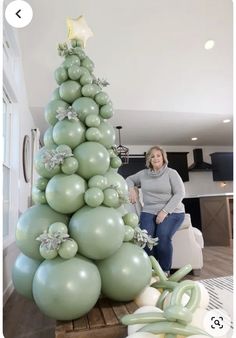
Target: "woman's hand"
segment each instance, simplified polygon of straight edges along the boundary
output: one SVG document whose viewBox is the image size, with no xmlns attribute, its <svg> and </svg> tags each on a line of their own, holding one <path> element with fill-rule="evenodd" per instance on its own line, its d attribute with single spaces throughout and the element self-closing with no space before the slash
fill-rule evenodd
<svg viewBox="0 0 236 338">
<path fill-rule="evenodd" d="M 167 216 L 168 215 L 165 211 L 161 210 L 157 215 L 156 220 L 156 224 L 158 224 L 162 223 Z"/>
<path fill-rule="evenodd" d="M 135 204 L 138 200 L 139 196 L 138 191 L 135 187 L 130 187 L 129 190 L 129 199 L 132 204 Z"/>
</svg>

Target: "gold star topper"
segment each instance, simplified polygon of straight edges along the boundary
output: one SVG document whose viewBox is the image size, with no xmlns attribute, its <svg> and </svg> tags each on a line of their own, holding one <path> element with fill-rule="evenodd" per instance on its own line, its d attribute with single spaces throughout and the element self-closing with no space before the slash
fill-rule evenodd
<svg viewBox="0 0 236 338">
<path fill-rule="evenodd" d="M 81 44 L 84 49 L 88 38 L 92 37 L 94 35 L 92 31 L 87 24 L 87 23 L 84 17 L 82 16 L 80 16 L 76 19 L 67 18 L 68 38 L 69 40 L 78 39 Z"/>
</svg>

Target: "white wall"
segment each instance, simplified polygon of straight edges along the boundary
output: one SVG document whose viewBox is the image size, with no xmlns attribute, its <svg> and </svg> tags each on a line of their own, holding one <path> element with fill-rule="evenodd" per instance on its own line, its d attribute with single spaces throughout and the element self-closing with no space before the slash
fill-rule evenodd
<svg viewBox="0 0 236 338">
<path fill-rule="evenodd" d="M 3 68 L 3 81 L 4 87 L 13 103 L 11 139 L 11 144 L 10 177 L 10 229 L 9 234 L 3 241 L 3 282 L 4 304 L 13 290 L 11 278 L 11 270 L 19 251 L 16 246 L 15 241 L 15 229 L 19 215 L 25 211 L 28 207 L 28 203 L 30 194 L 30 183 L 26 183 L 23 176 L 22 157 L 22 153 L 23 139 L 25 135 L 31 135 L 31 129 L 36 127 L 30 112 L 28 108 L 27 99 L 24 83 L 24 78 L 22 68 L 20 50 L 18 44 L 18 39 L 15 31 L 7 24 L 4 28 L 4 33 L 3 40 L 7 41 L 8 47 L 4 51 Z"/>
<path fill-rule="evenodd" d="M 227 181 L 225 186 L 222 186 L 221 182 L 213 181 L 212 171 L 209 172 L 189 172 L 189 181 L 184 183 L 186 191 L 186 197 L 190 196 L 199 195 L 210 194 L 233 193 L 233 182 Z M 175 152 L 189 152 L 187 155 L 188 163 L 189 167 L 193 162 L 193 148 L 202 148 L 203 152 L 203 158 L 206 163 L 211 163 L 211 159 L 210 154 L 216 152 L 226 152 L 233 151 L 233 147 L 227 146 L 167 146 L 163 145 L 163 147 L 166 151 Z M 130 154 L 141 154 L 147 151 L 151 146 L 149 145 L 129 145 Z"/>
</svg>

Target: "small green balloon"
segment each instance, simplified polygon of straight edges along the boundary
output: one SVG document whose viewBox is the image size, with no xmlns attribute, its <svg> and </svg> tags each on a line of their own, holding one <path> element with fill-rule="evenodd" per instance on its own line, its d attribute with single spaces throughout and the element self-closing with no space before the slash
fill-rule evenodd
<svg viewBox="0 0 236 338">
<path fill-rule="evenodd" d="M 113 168 L 119 168 L 122 164 L 122 160 L 117 156 L 112 158 L 111 157 L 110 166 Z"/>
<path fill-rule="evenodd" d="M 75 100 L 81 96 L 81 87 L 79 83 L 75 81 L 71 80 L 69 80 L 67 81 L 62 83 L 60 86 L 59 92 L 62 99 L 69 103 L 71 103 Z"/>
<path fill-rule="evenodd" d="M 76 172 L 78 168 L 78 161 L 73 157 L 69 157 L 64 160 L 62 166 L 61 164 L 61 169 L 64 174 L 69 175 L 76 173 Z"/>
<path fill-rule="evenodd" d="M 86 56 L 83 60 L 81 64 L 82 64 L 82 66 L 87 68 L 90 72 L 93 72 L 94 68 L 94 64 L 92 60 L 88 57 Z"/>
<path fill-rule="evenodd" d="M 104 92 L 102 92 L 98 93 L 95 97 L 95 100 L 97 104 L 102 105 L 102 106 L 106 104 L 110 101 L 108 94 Z"/>
<path fill-rule="evenodd" d="M 125 225 L 128 225 L 132 227 L 133 228 L 135 228 L 139 223 L 139 216 L 138 218 L 137 214 L 133 213 L 128 213 L 124 215 L 123 218 Z"/>
<path fill-rule="evenodd" d="M 68 74 L 70 79 L 73 80 L 77 80 L 81 77 L 82 73 L 81 68 L 77 65 L 72 65 L 72 66 L 68 68 Z"/>
<path fill-rule="evenodd" d="M 56 150 L 59 152 L 60 152 L 64 153 L 68 155 L 72 155 L 72 151 L 71 147 L 67 146 L 69 145 L 62 144 L 58 146 L 57 146 Z"/>
<path fill-rule="evenodd" d="M 93 80 L 92 76 L 88 74 L 85 74 L 81 76 L 80 80 L 80 84 L 83 86 L 87 84 L 92 84 Z"/>
<path fill-rule="evenodd" d="M 46 204 L 47 202 L 45 194 L 45 192 L 40 190 L 35 187 L 32 190 L 32 199 L 35 205 L 36 204 Z"/>
<path fill-rule="evenodd" d="M 90 115 L 88 115 L 85 119 L 85 123 L 87 127 L 97 127 L 99 126 L 101 121 L 98 115 L 92 114 Z"/>
<path fill-rule="evenodd" d="M 115 189 L 111 188 L 108 188 L 103 191 L 104 195 L 104 199 L 103 204 L 109 207 L 118 208 L 121 204 L 119 199 L 119 195 Z"/>
<path fill-rule="evenodd" d="M 131 227 L 127 225 L 125 225 L 125 229 L 124 242 L 128 242 L 132 240 L 134 236 L 134 229 Z"/>
<path fill-rule="evenodd" d="M 87 76 L 91 76 L 89 70 L 86 68 L 82 66 L 80 67 L 81 73 L 81 77 L 85 75 Z"/>
<path fill-rule="evenodd" d="M 63 67 L 67 69 L 74 65 L 80 66 L 80 58 L 76 55 L 68 55 L 70 56 L 66 56 L 65 61 L 63 63 Z"/>
<path fill-rule="evenodd" d="M 91 207 L 97 207 L 102 204 L 102 203 L 104 199 L 104 195 L 102 190 L 98 188 L 94 187 L 90 188 L 85 192 L 84 200 L 85 199 L 86 204 Z"/>
<path fill-rule="evenodd" d="M 54 74 L 56 82 L 60 85 L 68 79 L 68 76 L 67 71 L 64 67 L 60 67 L 56 69 Z"/>
<path fill-rule="evenodd" d="M 60 222 L 57 222 L 53 223 L 49 226 L 48 233 L 51 234 L 59 232 L 65 234 L 66 234 L 68 233 L 68 229 L 65 223 Z"/>
<path fill-rule="evenodd" d="M 47 184 L 49 180 L 50 179 L 47 179 L 43 177 L 38 177 L 35 183 L 35 187 L 40 190 L 43 191 L 45 191 Z"/>
<path fill-rule="evenodd" d="M 61 244 L 59 250 L 58 249 L 58 254 L 59 254 L 61 258 L 65 259 L 69 259 L 73 258 L 76 254 L 78 250 L 78 246 L 76 242 L 72 239 L 69 238 Z"/>
<path fill-rule="evenodd" d="M 12 273 L 12 280 L 14 287 L 18 293 L 29 299 L 33 300 L 32 287 L 33 279 L 36 272 L 40 264 L 41 264 L 41 260 L 39 260 L 33 259 L 27 256 L 22 253 L 20 253 L 16 259 L 16 260 L 13 266 Z"/>
<path fill-rule="evenodd" d="M 110 104 L 106 104 L 104 105 L 100 108 L 100 112 L 99 112 L 102 118 L 107 119 L 111 118 L 113 115 L 113 108 L 111 102 Z"/>
<path fill-rule="evenodd" d="M 73 120 L 63 119 L 65 120 L 59 121 L 55 124 L 55 125 L 53 129 L 53 139 L 56 144 L 61 145 L 66 145 L 73 149 L 80 144 L 85 141 L 85 127 L 82 122 Z"/>
<path fill-rule="evenodd" d="M 51 99 L 54 100 L 60 100 L 61 99 L 60 96 L 59 91 L 59 87 L 57 88 L 53 91 Z"/>
<path fill-rule="evenodd" d="M 101 132 L 97 129 L 99 128 L 92 127 L 90 128 L 88 128 L 85 134 L 86 139 L 89 141 L 93 141 L 98 142 L 102 137 Z"/>
<path fill-rule="evenodd" d="M 72 104 L 73 109 L 75 110 L 78 115 L 80 120 L 83 122 L 84 122 L 87 116 L 91 114 L 96 115 L 98 115 L 99 111 L 98 105 L 96 103 L 93 99 L 85 97 L 82 97 L 78 99 Z"/>
<path fill-rule="evenodd" d="M 47 122 L 51 125 L 55 125 L 58 121 L 57 117 L 56 117 L 58 113 L 58 110 L 64 110 L 68 108 L 69 106 L 70 105 L 66 102 L 61 100 L 61 99 L 59 100 L 54 100 L 50 102 L 49 103 L 46 107 L 45 110 L 45 118 Z"/>
<path fill-rule="evenodd" d="M 56 249 L 48 249 L 44 246 L 46 245 L 41 244 L 39 250 L 41 256 L 45 259 L 55 259 L 53 258 L 57 257 L 58 253 Z"/>
<path fill-rule="evenodd" d="M 55 142 L 54 142 L 52 134 L 53 132 L 53 128 L 52 126 L 50 127 L 45 131 L 44 135 L 43 140 L 45 147 L 49 148 L 53 146 L 56 146 Z"/>
<path fill-rule="evenodd" d="M 84 51 L 81 47 L 77 47 L 74 49 L 74 53 L 79 56 L 80 60 L 83 61 L 81 60 L 85 59 L 86 55 Z"/>
<path fill-rule="evenodd" d="M 87 84 L 82 87 L 81 91 L 83 95 L 84 96 L 94 98 L 96 94 L 98 94 L 101 90 L 101 89 L 98 85 L 94 84 Z"/>
<path fill-rule="evenodd" d="M 108 182 L 107 178 L 101 175 L 96 175 L 92 177 L 91 177 L 88 182 L 88 187 L 90 188 L 95 187 L 100 189 L 103 190 L 108 187 Z"/>
</svg>

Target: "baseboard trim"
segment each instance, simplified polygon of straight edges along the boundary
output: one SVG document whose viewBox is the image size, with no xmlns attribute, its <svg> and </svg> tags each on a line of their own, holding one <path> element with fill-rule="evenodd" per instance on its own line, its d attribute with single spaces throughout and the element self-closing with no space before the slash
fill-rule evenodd
<svg viewBox="0 0 236 338">
<path fill-rule="evenodd" d="M 6 303 L 9 298 L 13 292 L 14 291 L 14 287 L 12 281 L 11 281 L 6 288 L 3 293 L 3 305 L 4 307 Z"/>
</svg>

